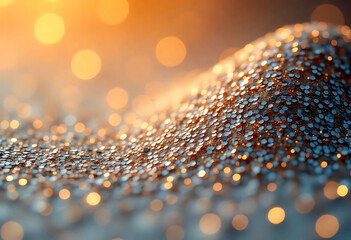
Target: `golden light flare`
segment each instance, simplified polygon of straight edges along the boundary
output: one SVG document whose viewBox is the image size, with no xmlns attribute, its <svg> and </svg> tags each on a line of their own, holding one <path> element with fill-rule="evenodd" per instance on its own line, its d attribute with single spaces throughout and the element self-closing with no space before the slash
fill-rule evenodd
<svg viewBox="0 0 351 240">
<path fill-rule="evenodd" d="M 63 189 L 59 191 L 59 195 L 60 199 L 65 200 L 69 199 L 71 194 L 69 190 L 67 189 Z"/>
<path fill-rule="evenodd" d="M 13 129 L 17 129 L 19 126 L 20 125 L 18 120 L 12 120 L 10 123 L 10 127 Z"/>
<path fill-rule="evenodd" d="M 103 186 L 106 188 L 108 188 L 112 185 L 110 181 L 104 181 Z"/>
<path fill-rule="evenodd" d="M 19 179 L 18 184 L 21 186 L 25 186 L 27 184 L 28 180 L 24 178 L 20 178 L 22 179 Z"/>
<path fill-rule="evenodd" d="M 200 228 L 203 233 L 208 235 L 212 235 L 218 232 L 221 226 L 221 220 L 216 214 L 210 213 L 206 213 L 208 214 L 203 215 L 200 220 L 199 225 Z"/>
<path fill-rule="evenodd" d="M 348 193 L 348 187 L 345 185 L 341 185 L 339 186 L 338 186 L 337 190 L 337 194 L 341 197 L 345 197 Z"/>
<path fill-rule="evenodd" d="M 222 184 L 218 182 L 213 185 L 213 190 L 217 192 L 221 191 L 222 189 Z"/>
<path fill-rule="evenodd" d="M 7 176 L 6 177 L 6 181 L 10 182 L 13 181 L 13 176 L 11 175 Z"/>
<path fill-rule="evenodd" d="M 33 127 L 37 129 L 41 128 L 43 126 L 43 122 L 41 120 L 37 119 L 33 121 Z"/>
<path fill-rule="evenodd" d="M 345 21 L 344 16 L 342 12 L 339 8 L 334 5 L 330 4 L 322 4 L 313 10 L 311 17 L 311 21 L 321 21 L 334 24 L 341 25 L 345 24 Z"/>
<path fill-rule="evenodd" d="M 118 24 L 125 20 L 127 17 L 129 13 L 129 4 L 127 0 L 100 0 L 98 4 L 98 15 L 100 19 L 103 23 L 113 25 Z"/>
<path fill-rule="evenodd" d="M 118 110 L 120 110 L 127 106 L 128 100 L 128 95 L 127 91 L 121 88 L 114 88 L 110 90 L 106 96 L 106 100 L 107 104 L 113 109 Z"/>
<path fill-rule="evenodd" d="M 71 63 L 71 70 L 75 77 L 82 80 L 89 80 L 97 76 L 101 70 L 102 65 L 100 56 L 94 51 L 90 49 L 85 49 L 78 51 L 73 57 Z"/>
<path fill-rule="evenodd" d="M 239 231 L 241 231 L 247 228 L 248 224 L 248 219 L 245 215 L 241 214 L 239 214 L 235 216 L 234 217 L 232 220 L 232 224 L 233 228 Z"/>
<path fill-rule="evenodd" d="M 48 45 L 54 44 L 58 42 L 63 38 L 65 31 L 65 25 L 63 19 L 59 15 L 52 13 L 48 13 L 39 17 L 36 21 L 34 25 L 34 33 L 35 37 L 39 42 L 43 44 Z"/>
<path fill-rule="evenodd" d="M 279 224 L 284 221 L 285 217 L 285 211 L 280 207 L 275 207 L 271 209 L 270 209 L 267 215 L 268 220 L 273 224 Z"/>
<path fill-rule="evenodd" d="M 112 126 L 117 126 L 121 123 L 122 119 L 120 115 L 121 114 L 115 113 L 114 113 L 110 115 L 108 119 L 109 124 Z"/>
<path fill-rule="evenodd" d="M 241 179 L 241 175 L 237 173 L 235 173 L 234 175 L 233 173 L 232 179 L 235 181 L 239 181 Z"/>
<path fill-rule="evenodd" d="M 322 238 L 330 238 L 332 237 L 338 232 L 339 228 L 339 223 L 337 218 L 332 215 L 326 214 L 321 216 L 320 216 L 316 222 L 315 227 L 316 233 Z"/>
<path fill-rule="evenodd" d="M 168 67 L 173 67 L 177 66 L 183 62 L 186 56 L 186 51 L 187 53 L 186 47 L 182 40 L 176 37 L 172 36 L 169 36 L 162 39 L 157 43 L 156 50 L 156 57 L 161 64 Z"/>
<path fill-rule="evenodd" d="M 80 122 L 79 122 L 75 124 L 74 128 L 76 132 L 80 133 L 84 131 L 85 129 L 85 124 L 84 124 Z"/>
<path fill-rule="evenodd" d="M 0 234 L 3 240 L 19 240 L 23 239 L 24 235 L 24 232 L 22 227 L 18 222 L 12 221 L 7 221 L 9 222 L 5 222 L 1 227 Z"/>
<path fill-rule="evenodd" d="M 87 204 L 93 206 L 95 206 L 99 204 L 101 200 L 101 195 L 100 197 L 99 193 L 95 192 L 89 192 L 91 193 L 87 194 L 85 199 Z"/>
<path fill-rule="evenodd" d="M 13 0 L 0 0 L 0 7 L 4 7 L 9 5 L 15 1 Z"/>
</svg>

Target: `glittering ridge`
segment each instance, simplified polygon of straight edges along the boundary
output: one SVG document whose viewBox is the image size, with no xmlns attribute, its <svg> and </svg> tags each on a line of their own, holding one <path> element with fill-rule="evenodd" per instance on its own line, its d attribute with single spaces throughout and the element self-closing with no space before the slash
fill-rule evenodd
<svg viewBox="0 0 351 240">
<path fill-rule="evenodd" d="M 171 175 L 184 178 L 190 175 L 189 171 L 203 174 L 218 174 L 227 166 L 241 172 L 249 171 L 252 175 L 274 173 L 274 169 L 293 168 L 331 175 L 333 170 L 341 168 L 339 159 L 348 160 L 350 155 L 350 90 L 348 80 L 350 76 L 350 37 L 340 33 L 341 29 L 329 28 L 322 24 L 318 25 L 298 25 L 288 28 L 283 28 L 247 46 L 228 61 L 234 61 L 235 70 L 214 80 L 207 89 L 202 90 L 186 99 L 180 109 L 156 127 L 135 137 L 136 143 L 127 154 L 126 159 L 133 159 L 135 171 L 139 179 L 152 178 Z M 323 169 L 320 164 L 324 161 L 329 165 Z"/>
<path fill-rule="evenodd" d="M 133 128 L 128 132 L 100 138 L 93 134 L 87 136 L 71 133 L 61 135 L 30 130 L 26 132 L 4 132 L 2 136 L 0 158 L 1 179 L 6 182 L 22 179 L 28 180 L 30 186 L 36 186 L 40 183 L 74 187 L 81 183 L 103 187 L 106 180 L 124 186 L 125 193 L 147 191 L 157 189 L 159 185 L 164 189 L 176 188 L 178 183 L 188 183 L 197 178 L 205 178 L 238 181 L 242 175 L 258 175 L 273 181 L 279 173 L 293 177 L 297 171 L 304 171 L 331 176 L 335 170 L 349 168 L 351 148 L 349 140 L 351 119 L 350 94 L 350 45 L 351 33 L 348 27 L 328 27 L 323 24 L 301 24 L 290 27 L 285 27 L 249 45 L 219 65 L 224 69 L 221 73 L 213 74 L 214 79 L 210 81 L 208 86 L 185 98 L 177 110 L 161 112 L 152 118 L 159 119 L 139 128 Z"/>
</svg>

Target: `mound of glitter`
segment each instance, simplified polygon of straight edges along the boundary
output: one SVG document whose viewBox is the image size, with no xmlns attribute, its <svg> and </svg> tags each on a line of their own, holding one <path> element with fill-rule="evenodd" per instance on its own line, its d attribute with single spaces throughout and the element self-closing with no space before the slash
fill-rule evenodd
<svg viewBox="0 0 351 240">
<path fill-rule="evenodd" d="M 27 129 L 3 132 L 0 149 L 0 164 L 1 178 L 3 182 L 27 180 L 29 186 L 52 183 L 56 186 L 68 185 L 73 188 L 79 183 L 85 183 L 100 187 L 108 180 L 116 186 L 122 185 L 126 193 L 175 188 L 186 179 L 201 178 L 224 181 L 232 180 L 225 172 L 236 173 L 238 178 L 243 175 L 264 177 L 272 182 L 279 174 L 291 178 L 297 173 L 306 171 L 318 175 L 332 176 L 336 170 L 351 169 L 351 141 L 350 62 L 351 50 L 350 46 L 351 34 L 347 27 L 328 27 L 324 25 L 299 24 L 291 27 L 285 27 L 256 41 L 218 65 L 230 68 L 214 76 L 206 87 L 200 88 L 196 93 L 185 97 L 177 109 L 173 111 L 161 111 L 152 119 L 158 119 L 151 122 L 142 128 L 133 129 L 128 132 L 100 138 L 93 134 L 85 136 L 75 133 L 58 134 Z"/>
</svg>

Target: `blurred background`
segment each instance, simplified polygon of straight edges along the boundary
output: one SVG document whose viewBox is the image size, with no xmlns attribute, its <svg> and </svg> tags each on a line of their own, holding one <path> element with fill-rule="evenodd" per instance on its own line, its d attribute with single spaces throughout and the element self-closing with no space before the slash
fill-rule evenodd
<svg viewBox="0 0 351 240">
<path fill-rule="evenodd" d="M 333 23 L 350 25 L 351 1 L 345 0 L 293 0 L 289 1 L 273 0 L 208 0 L 204 1 L 186 0 L 163 1 L 157 0 L 35 0 L 0 0 L 0 128 L 5 129 L 16 129 L 28 122 L 38 129 L 53 124 L 59 124 L 57 131 L 66 132 L 66 126 L 72 126 L 80 133 L 89 125 L 116 127 L 124 123 L 132 123 L 136 118 L 143 117 L 158 106 L 154 103 L 161 95 L 173 88 L 185 85 L 198 74 L 212 67 L 219 61 L 255 39 L 284 25 L 312 21 L 324 21 Z"/>
</svg>

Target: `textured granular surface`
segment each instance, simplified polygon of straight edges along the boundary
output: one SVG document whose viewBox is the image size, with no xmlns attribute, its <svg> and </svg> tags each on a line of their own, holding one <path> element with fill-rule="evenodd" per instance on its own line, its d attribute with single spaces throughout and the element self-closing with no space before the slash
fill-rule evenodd
<svg viewBox="0 0 351 240">
<path fill-rule="evenodd" d="M 46 228 L 38 227 L 28 231 L 42 238 L 49 236 L 61 239 L 69 237 L 87 239 L 102 236 L 107 239 L 114 237 L 129 239 L 139 238 L 200 239 L 205 237 L 227 239 L 239 233 L 241 238 L 256 239 L 259 235 L 241 230 L 248 228 L 277 240 L 280 234 L 287 234 L 286 239 L 309 238 L 323 235 L 317 226 L 330 216 L 316 222 L 321 210 L 329 208 L 340 214 L 336 221 L 340 236 L 344 237 L 351 233 L 348 229 L 342 230 L 348 223 L 344 212 L 350 208 L 347 199 L 351 166 L 351 68 L 351 31 L 347 26 L 329 27 L 324 24 L 299 24 L 280 29 L 246 46 L 231 57 L 216 65 L 212 71 L 207 72 L 207 83 L 186 95 L 176 108 L 161 110 L 139 127 L 125 127 L 126 131 L 101 136 L 93 130 L 87 133 L 77 133 L 72 130 L 60 134 L 53 130 L 48 132 L 33 129 L 29 124 L 15 130 L 4 130 L 1 134 L 0 157 L 0 177 L 3 199 L 2 208 L 24 206 L 32 208 L 29 212 L 16 214 L 18 219 L 33 216 L 39 222 L 51 219 Z M 284 220 L 285 229 L 265 228 L 265 224 L 280 224 Z M 289 213 L 291 225 L 298 220 L 301 231 L 295 231 L 289 227 Z M 267 215 L 265 210 L 280 202 L 286 207 L 272 208 Z M 81 235 L 72 228 L 87 230 Z M 111 227 L 119 223 L 118 231 Z M 304 223 L 312 221 L 316 226 Z M 66 229 L 65 233 L 60 233 L 59 229 Z"/>
</svg>

